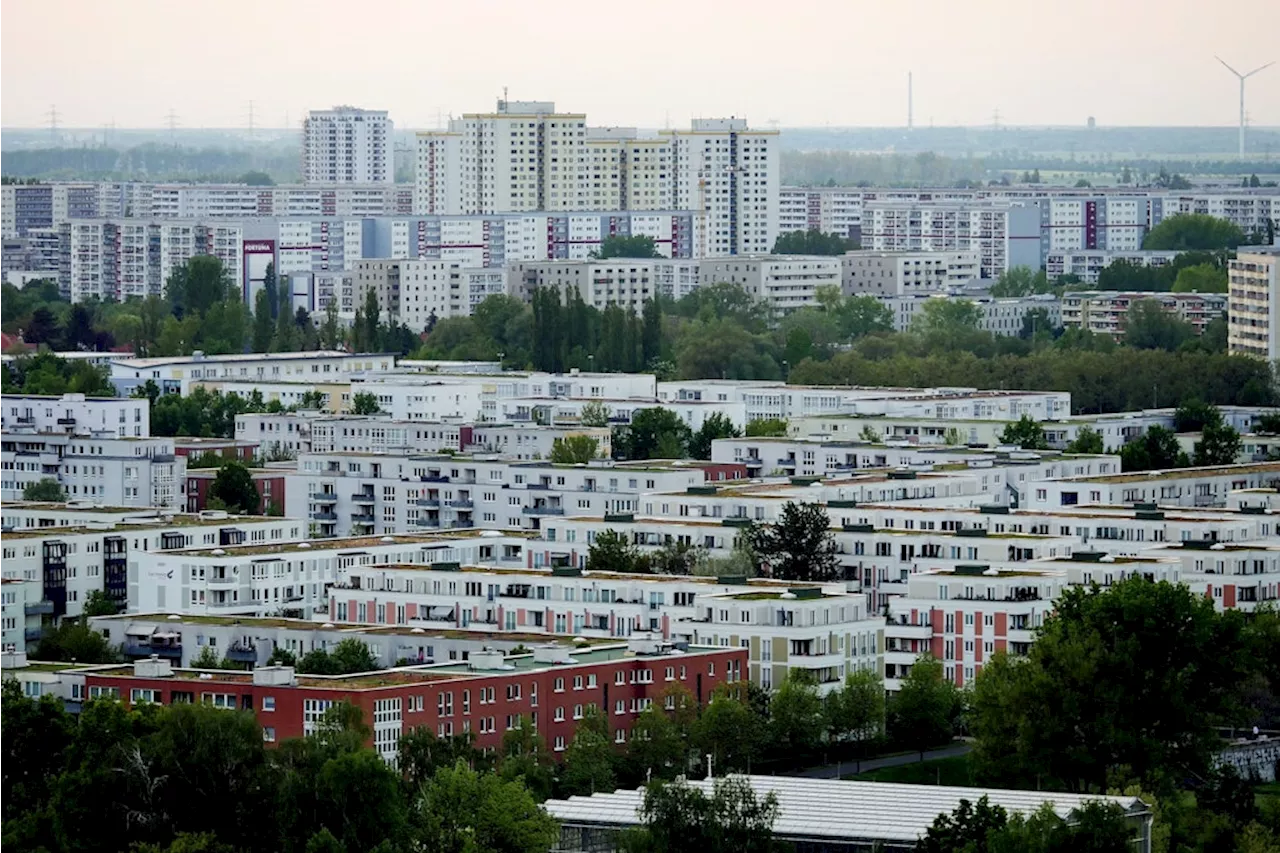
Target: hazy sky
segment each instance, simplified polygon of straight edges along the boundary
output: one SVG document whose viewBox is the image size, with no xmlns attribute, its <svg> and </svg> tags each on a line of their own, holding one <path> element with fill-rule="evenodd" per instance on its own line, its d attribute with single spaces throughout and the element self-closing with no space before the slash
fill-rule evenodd
<svg viewBox="0 0 1280 853">
<path fill-rule="evenodd" d="M 0 121 L 5 126 L 41 126 L 54 103 L 66 127 L 160 127 L 171 107 L 184 128 L 245 126 L 252 99 L 259 126 L 297 122 L 304 110 L 342 103 L 388 110 L 399 128 L 434 128 L 438 115 L 489 110 L 506 85 L 512 99 L 554 100 L 561 109 L 586 112 L 592 124 L 685 125 L 691 116 L 740 115 L 759 125 L 904 125 L 907 70 L 914 71 L 916 124 L 989 124 L 996 109 L 1006 124 L 1083 124 L 1091 114 L 1103 125 L 1233 125 L 1237 119 L 1237 82 L 1213 58 L 1216 53 L 1243 70 L 1280 58 L 1280 0 L 1242 0 L 1218 5 L 1199 0 L 733 0 L 449 0 L 115 0 L 3 0 Z M 1255 125 L 1280 125 L 1279 64 L 1249 80 L 1249 113 Z"/>
</svg>

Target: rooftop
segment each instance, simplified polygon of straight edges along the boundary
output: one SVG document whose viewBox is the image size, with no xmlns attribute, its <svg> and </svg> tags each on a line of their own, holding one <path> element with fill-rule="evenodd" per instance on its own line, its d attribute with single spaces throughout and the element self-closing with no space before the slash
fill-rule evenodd
<svg viewBox="0 0 1280 853">
<path fill-rule="evenodd" d="M 203 546 L 196 548 L 175 549 L 166 553 L 178 555 L 239 558 L 285 554 L 303 554 L 316 551 L 337 551 L 393 545 L 414 545 L 448 547 L 449 542 L 462 540 L 491 539 L 496 542 L 511 538 L 532 539 L 537 531 L 510 530 L 502 531 L 483 530 L 476 528 L 459 528 L 441 532 L 366 536 L 255 544 L 251 545 Z M 223 555 L 213 555 L 212 550 L 223 550 Z"/>
<path fill-rule="evenodd" d="M 1056 792 L 1039 792 L 765 776 L 746 776 L 746 780 L 761 798 L 771 792 L 778 798 L 779 814 L 773 830 L 781 839 L 860 839 L 912 843 L 925 833 L 939 814 L 952 812 L 963 799 L 974 803 L 986 795 L 990 802 L 1014 813 L 1029 814 L 1048 801 L 1060 816 L 1066 817 L 1092 799 L 1115 802 L 1129 815 L 1150 815 L 1148 807 L 1136 797 L 1087 796 Z M 629 826 L 640 823 L 637 811 L 643 802 L 644 788 L 546 801 L 545 806 L 553 818 L 568 825 Z M 690 785 L 710 794 L 713 780 L 689 781 Z"/>
<path fill-rule="evenodd" d="M 316 350 L 318 351 L 208 355 L 202 353 L 183 356 L 143 357 L 138 358 L 126 357 L 112 359 L 112 364 L 128 368 L 146 368 L 177 364 L 233 362 L 304 360 L 320 358 L 372 358 L 395 355 L 391 353 L 350 353 L 333 350 Z"/>
<path fill-rule="evenodd" d="M 1273 473 L 1280 477 L 1280 462 L 1263 462 L 1263 463 L 1147 471 L 1138 471 L 1126 473 L 1106 475 L 1084 475 L 1058 478 L 1058 482 L 1100 483 L 1115 484 L 1156 480 L 1187 479 L 1202 477 L 1240 475 L 1245 476 L 1260 474 Z"/>
<path fill-rule="evenodd" d="M 225 527 L 239 524 L 272 522 L 285 523 L 299 520 L 280 517 L 264 516 L 243 516 L 237 515 L 215 518 L 205 518 L 190 514 L 179 514 L 171 518 L 151 517 L 134 517 L 113 521 L 91 522 L 81 525 L 70 525 L 58 527 L 23 527 L 3 531 L 3 538 L 7 540 L 37 539 L 97 533 L 120 533 L 206 527 Z"/>
</svg>

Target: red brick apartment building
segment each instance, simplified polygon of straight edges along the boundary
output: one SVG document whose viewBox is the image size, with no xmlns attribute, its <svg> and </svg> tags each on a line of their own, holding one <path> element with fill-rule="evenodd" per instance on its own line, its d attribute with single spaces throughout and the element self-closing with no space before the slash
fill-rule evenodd
<svg viewBox="0 0 1280 853">
<path fill-rule="evenodd" d="M 530 718 L 554 755 L 562 754 L 589 705 L 601 709 L 618 744 L 627 743 L 636 715 L 651 705 L 669 702 L 668 691 L 676 685 L 688 691 L 700 706 L 707 703 L 717 685 L 742 681 L 749 652 L 740 648 L 690 647 L 683 651 L 657 640 L 634 638 L 626 643 L 601 644 L 577 649 L 541 647 L 529 654 L 506 657 L 495 651 L 473 652 L 467 662 L 402 668 L 345 676 L 298 675 L 289 667 L 261 667 L 251 672 L 209 671 L 173 668 L 168 660 L 153 658 L 129 665 L 81 670 L 84 686 L 72 683 L 72 702 L 109 696 L 128 704 L 198 702 L 253 711 L 268 743 L 312 733 L 329 707 L 344 700 L 360 708 L 373 731 L 372 745 L 387 761 L 395 761 L 400 736 L 425 725 L 441 736 L 475 733 L 478 748 L 497 749 L 504 732 L 519 725 L 521 717 Z"/>
</svg>

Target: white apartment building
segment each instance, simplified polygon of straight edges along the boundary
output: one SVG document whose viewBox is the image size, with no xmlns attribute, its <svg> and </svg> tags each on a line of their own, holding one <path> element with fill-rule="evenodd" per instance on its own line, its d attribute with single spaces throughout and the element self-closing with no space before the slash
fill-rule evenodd
<svg viewBox="0 0 1280 853">
<path fill-rule="evenodd" d="M 464 632 L 457 629 L 424 631 L 405 628 L 398 630 L 388 626 L 323 623 L 311 620 L 275 617 L 259 619 L 245 616 L 230 620 L 218 615 L 183 614 L 179 619 L 169 618 L 176 614 L 160 612 L 89 618 L 93 630 L 102 632 L 110 645 L 122 647 L 126 658 L 139 659 L 155 654 L 171 659 L 175 666 L 189 667 L 207 646 L 217 655 L 237 663 L 252 664 L 255 668 L 264 665 L 278 648 L 300 658 L 314 650 L 332 651 L 342 640 L 354 638 L 365 644 L 381 666 L 391 666 L 404 659 L 419 664 L 468 660 L 471 655 L 491 648 L 508 654 L 531 639 L 530 635 L 514 634 L 507 636 L 485 632 Z"/>
<path fill-rule="evenodd" d="M 601 310 L 612 304 L 640 313 L 646 303 L 660 296 L 678 300 L 698 286 L 699 262 L 681 259 L 633 259 L 616 258 L 607 260 L 537 261 L 512 264 L 507 267 L 507 292 L 528 302 L 535 289 L 547 287 L 559 289 L 565 299 L 574 291 L 589 305 Z"/>
<path fill-rule="evenodd" d="M 979 277 L 979 258 L 977 253 L 968 251 L 938 252 L 893 252 L 869 250 L 846 252 L 842 257 L 842 293 L 847 296 L 865 294 L 887 297 L 946 292 L 952 288 L 964 286 Z"/>
<path fill-rule="evenodd" d="M 1041 209 L 1038 203 L 1027 201 L 954 202 L 950 201 L 890 202 L 877 201 L 865 203 L 863 214 L 862 242 L 863 248 L 881 251 L 964 251 L 977 252 L 979 276 L 984 279 L 997 279 L 1004 271 L 1021 266 L 1039 270 L 1042 264 L 1041 239 Z"/>
<path fill-rule="evenodd" d="M 585 166 L 580 176 L 582 184 L 581 209 L 598 210 L 665 210 L 671 208 L 673 187 L 671 176 L 671 139 L 642 138 L 635 127 L 609 127 L 605 128 L 588 128 L 584 150 Z"/>
<path fill-rule="evenodd" d="M 886 297 L 882 300 L 891 311 L 895 330 L 908 331 L 929 300 L 940 299 L 960 300 L 973 303 L 981 312 L 978 328 L 998 336 L 1015 337 L 1020 335 L 1024 327 L 1024 319 L 1030 312 L 1037 312 L 1036 321 L 1040 330 L 1051 331 L 1062 326 L 1062 302 L 1050 293 L 1023 297 L 996 298 L 982 295 L 949 295 L 941 292 L 930 295 L 922 294 Z M 1041 321 L 1038 312 L 1045 312 L 1048 316 Z"/>
<path fill-rule="evenodd" d="M 0 500 L 20 500 L 26 485 L 53 478 L 62 485 L 69 499 L 86 499 L 119 507 L 160 507 L 179 508 L 183 505 L 186 464 L 185 457 L 174 455 L 174 439 L 118 437 L 113 430 L 102 433 L 39 432 L 23 427 L 3 432 L 0 454 Z"/>
<path fill-rule="evenodd" d="M 671 138 L 675 208 L 695 212 L 694 236 L 695 258 L 729 255 L 761 255 L 770 252 L 779 233 L 778 214 L 780 183 L 780 147 L 778 131 L 750 130 L 745 119 L 694 119 L 690 130 L 668 130 L 661 133 Z"/>
<path fill-rule="evenodd" d="M 165 393 L 187 394 L 195 385 L 221 381 L 306 382 L 321 384 L 347 380 L 351 375 L 371 371 L 386 371 L 395 367 L 395 356 L 391 354 L 352 354 L 336 351 L 310 351 L 290 353 L 207 355 L 199 351 L 187 356 L 126 358 L 110 361 L 110 380 L 122 397 L 128 397 L 136 388 L 151 379 Z"/>
<path fill-rule="evenodd" d="M 80 616 L 90 592 L 101 591 L 122 610 L 135 598 L 137 588 L 149 585 L 149 575 L 143 574 L 139 563 L 144 555 L 166 549 L 193 547 L 206 551 L 244 542 L 263 543 L 296 540 L 303 531 L 301 523 L 293 519 L 236 516 L 210 511 L 198 515 L 172 514 L 129 517 L 112 522 L 92 521 L 72 527 L 26 527 L 6 530 L 3 537 L 3 578 L 35 584 L 37 601 L 44 603 L 41 612 L 56 618 Z M 34 504 L 31 509 L 38 511 L 42 505 Z"/>
<path fill-rule="evenodd" d="M 1069 253 L 1084 250 L 1106 250 L 1114 252 L 1136 252 L 1142 248 L 1142 243 L 1148 228 L 1149 206 L 1147 198 L 1139 193 L 1090 196 L 1056 196 L 1047 198 L 1041 208 L 1045 234 L 1043 248 L 1046 254 Z"/>
<path fill-rule="evenodd" d="M 197 221 L 168 221 L 75 219 L 59 223 L 59 242 L 60 269 L 58 277 L 60 290 L 74 303 L 92 298 L 118 300 L 162 294 L 165 283 L 174 270 L 197 255 L 212 255 L 222 262 L 229 283 L 242 289 L 243 228 L 236 223 L 204 223 Z"/>
<path fill-rule="evenodd" d="M 98 433 L 112 433 L 118 437 L 150 437 L 150 401 L 146 398 L 87 397 L 83 394 L 65 394 L 57 396 L 6 394 L 0 406 L 0 427 L 5 433 L 21 428 L 38 433 L 92 431 Z"/>
<path fill-rule="evenodd" d="M 779 233 L 816 230 L 828 234 L 836 234 L 847 239 L 860 240 L 864 190 L 845 187 L 784 187 L 779 191 Z"/>
<path fill-rule="evenodd" d="M 283 541 L 227 545 L 216 549 L 187 547 L 139 554 L 136 585 L 130 572 L 129 612 L 156 612 L 200 615 L 321 617 L 329 611 L 330 588 L 350 569 L 387 563 L 488 565 L 518 568 L 526 564 L 524 536 L 461 531 L 444 535 L 402 534 L 317 541 Z"/>
<path fill-rule="evenodd" d="M 0 637 L 0 648 L 6 651 L 12 650 L 23 651 L 35 645 L 42 636 L 42 616 L 53 611 L 51 603 L 43 602 L 41 585 L 36 582 L 7 577 L 0 580 L 0 623 L 2 630 Z"/>
<path fill-rule="evenodd" d="M 1087 284 L 1096 284 L 1103 269 L 1118 261 L 1144 266 L 1161 267 L 1170 263 L 1179 253 L 1175 251 L 1119 251 L 1107 249 L 1078 249 L 1065 251 L 1050 250 L 1045 256 L 1045 272 L 1050 281 L 1066 275 L 1074 275 Z"/>
<path fill-rule="evenodd" d="M 390 183 L 394 181 L 394 162 L 391 137 L 393 126 L 386 110 L 366 110 L 348 106 L 337 106 L 330 110 L 311 110 L 303 124 L 303 179 L 308 184 L 356 183 L 365 184 Z"/>
<path fill-rule="evenodd" d="M 362 452 L 312 453 L 299 456 L 296 472 L 285 475 L 286 505 L 307 507 L 308 535 L 319 537 L 383 534 L 412 530 L 472 528 L 540 530 L 545 518 L 578 513 L 635 512 L 637 497 L 644 492 L 687 488 L 704 484 L 707 475 L 700 466 L 678 464 L 616 464 L 606 461 L 580 466 L 533 462 L 512 462 L 499 457 L 408 456 Z"/>
<path fill-rule="evenodd" d="M 379 305 L 392 321 L 403 323 L 416 332 L 432 327 L 436 321 L 444 318 L 470 316 L 481 302 L 490 296 L 503 294 L 506 290 L 506 276 L 498 269 L 464 267 L 460 262 L 447 260 L 361 260 L 354 263 L 352 299 L 357 308 L 363 305 L 368 290 L 373 289 L 378 295 Z"/>
<path fill-rule="evenodd" d="M 1024 496 L 1028 507 L 1041 508 L 1065 506 L 1149 502 L 1164 506 L 1201 507 L 1225 506 L 1229 493 L 1245 489 L 1280 487 L 1280 462 L 1261 462 L 1250 464 L 1110 474 L 1105 476 L 1067 477 L 1041 481 Z"/>
<path fill-rule="evenodd" d="M 918 439 L 910 443 L 932 443 L 924 438 L 945 437 L 946 423 L 937 424 L 938 429 L 923 433 L 887 428 L 869 418 L 897 418 L 945 422 L 992 421 L 1003 427 L 1004 423 L 1018 420 L 1025 415 L 1039 421 L 1054 420 L 1071 414 L 1071 398 L 1069 392 L 1001 391 L 954 388 L 930 389 L 868 389 L 871 393 L 850 397 L 841 412 L 825 413 L 796 412 L 790 417 L 804 416 L 791 425 L 792 435 L 821 435 L 844 439 L 856 439 L 869 422 L 885 439 L 900 440 Z M 965 440 L 959 443 L 977 443 Z"/>
<path fill-rule="evenodd" d="M 711 258 L 702 260 L 699 265 L 699 286 L 720 283 L 739 284 L 748 294 L 767 303 L 780 313 L 787 313 L 801 307 L 817 305 L 816 294 L 819 288 L 832 288 L 839 292 L 842 285 L 842 261 L 840 257 L 788 255 L 768 255 L 757 257 Z"/>
<path fill-rule="evenodd" d="M 1254 356 L 1273 362 L 1280 358 L 1280 248 L 1242 247 L 1237 253 L 1237 257 L 1229 263 L 1228 348 L 1231 353 Z"/>
</svg>

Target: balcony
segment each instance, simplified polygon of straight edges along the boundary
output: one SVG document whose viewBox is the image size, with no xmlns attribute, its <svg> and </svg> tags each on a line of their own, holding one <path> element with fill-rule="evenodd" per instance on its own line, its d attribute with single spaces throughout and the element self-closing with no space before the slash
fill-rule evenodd
<svg viewBox="0 0 1280 853">
<path fill-rule="evenodd" d="M 310 500 L 319 503 L 336 503 L 338 499 L 337 494 L 332 492 L 316 492 L 310 494 Z"/>
<path fill-rule="evenodd" d="M 56 419 L 57 424 L 61 426 L 75 426 L 77 422 L 74 417 L 64 417 Z"/>
<path fill-rule="evenodd" d="M 564 515 L 566 510 L 562 507 L 541 505 L 535 506 L 527 506 L 522 508 L 522 513 L 526 515 Z"/>
<path fill-rule="evenodd" d="M 371 513 L 353 512 L 351 515 L 351 520 L 352 524 L 366 524 L 371 525 L 375 522 L 375 516 Z"/>
<path fill-rule="evenodd" d="M 256 663 L 257 659 L 257 652 L 256 647 L 252 644 L 245 645 L 240 643 L 234 643 L 226 650 L 225 657 L 230 661 L 242 663 Z"/>
<path fill-rule="evenodd" d="M 37 602 L 24 604 L 24 612 L 26 616 L 41 615 L 52 615 L 54 611 L 54 605 L 52 601 L 44 600 Z"/>
<path fill-rule="evenodd" d="M 528 483 L 526 488 L 532 490 L 550 490 L 550 483 Z"/>
<path fill-rule="evenodd" d="M 313 512 L 310 517 L 315 520 L 320 521 L 337 522 L 337 516 L 335 512 L 328 510 L 323 510 L 314 512 Z"/>
<path fill-rule="evenodd" d="M 438 518 L 418 518 L 414 523 L 417 527 L 438 528 L 442 525 Z"/>
<path fill-rule="evenodd" d="M 445 502 L 447 506 L 456 509 L 472 509 L 475 503 L 471 500 L 459 499 L 461 500 L 453 500 Z"/>
<path fill-rule="evenodd" d="M 919 640 L 927 640 L 932 638 L 933 630 L 931 625 L 915 625 L 889 622 L 884 629 L 886 637 L 898 638 L 902 640 L 912 639 Z"/>
<path fill-rule="evenodd" d="M 438 508 L 440 505 L 440 500 L 436 498 L 419 498 L 416 502 L 417 506 L 421 507 Z"/>
<path fill-rule="evenodd" d="M 24 639 L 28 642 L 38 641 L 42 638 L 43 630 L 41 627 L 29 627 L 24 629 Z"/>
<path fill-rule="evenodd" d="M 420 478 L 421 482 L 450 483 L 450 477 L 441 475 L 425 475 Z"/>
<path fill-rule="evenodd" d="M 156 655 L 161 658 L 180 660 L 182 653 L 182 644 L 167 645 L 133 642 L 127 641 L 124 645 L 124 654 L 128 657 L 139 657 L 144 658 Z"/>
</svg>

